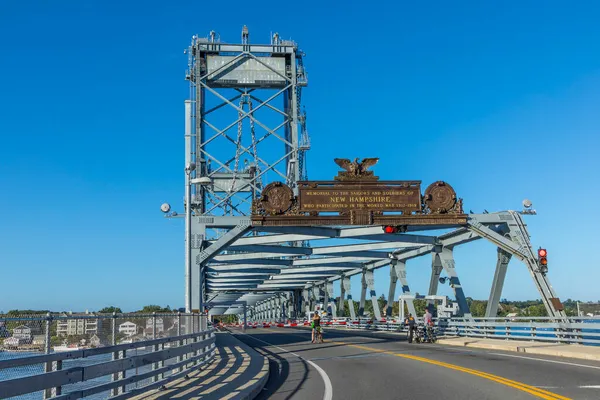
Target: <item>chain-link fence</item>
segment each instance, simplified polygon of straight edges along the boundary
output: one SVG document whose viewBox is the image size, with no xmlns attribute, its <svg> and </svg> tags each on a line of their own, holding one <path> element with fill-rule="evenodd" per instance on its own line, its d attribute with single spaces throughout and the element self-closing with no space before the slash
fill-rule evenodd
<svg viewBox="0 0 600 400">
<path fill-rule="evenodd" d="M 0 315 L 0 382 L 76 367 L 102 366 L 108 362 L 125 358 L 141 359 L 143 355 L 179 347 L 207 339 L 211 334 L 197 334 L 207 330 L 206 317 L 198 314 L 171 313 L 167 314 L 140 314 L 54 313 L 31 315 Z M 58 390 L 42 391 L 11 397 L 15 399 L 39 399 L 79 391 L 91 392 L 97 386 L 135 376 L 140 379 L 85 398 L 103 399 L 115 394 L 138 389 L 169 378 L 186 366 L 181 364 L 187 359 L 191 359 L 196 363 L 210 356 L 211 345 L 186 354 L 162 359 L 150 364 L 137 363 L 135 367 L 77 382 L 62 385 Z M 182 336 L 181 340 L 168 339 Z M 28 360 L 9 361 L 22 358 Z M 5 398 L 0 392 L 0 398 Z M 175 365 L 173 369 L 167 367 Z M 154 374 L 157 369 L 160 373 Z"/>
</svg>

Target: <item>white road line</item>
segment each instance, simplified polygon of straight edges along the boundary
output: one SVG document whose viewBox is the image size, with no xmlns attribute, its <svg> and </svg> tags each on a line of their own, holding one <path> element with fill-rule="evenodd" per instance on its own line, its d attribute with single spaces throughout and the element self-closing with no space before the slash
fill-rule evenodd
<svg viewBox="0 0 600 400">
<path fill-rule="evenodd" d="M 596 389 L 600 389 L 600 385 L 585 385 L 583 386 L 579 386 L 579 388 L 587 388 Z"/>
<path fill-rule="evenodd" d="M 242 332 L 238 332 L 248 336 L 255 340 L 276 348 L 293 355 L 305 361 L 315 368 L 318 372 L 324 381 L 325 389 L 323 400 L 332 400 L 332 396 L 333 392 L 331 382 L 326 372 L 319 366 L 315 363 L 309 360 L 304 358 L 297 354 L 280 347 L 273 344 L 257 338 L 251 335 Z"/>
<path fill-rule="evenodd" d="M 488 354 L 501 356 L 506 357 L 510 357 L 530 360 L 544 362 L 560 364 L 580 367 L 594 369 L 599 369 L 600 371 L 600 366 L 596 366 L 581 364 L 567 362 L 552 360 L 541 359 L 539 358 L 528 357 L 513 355 L 498 353 L 488 353 Z"/>
</svg>

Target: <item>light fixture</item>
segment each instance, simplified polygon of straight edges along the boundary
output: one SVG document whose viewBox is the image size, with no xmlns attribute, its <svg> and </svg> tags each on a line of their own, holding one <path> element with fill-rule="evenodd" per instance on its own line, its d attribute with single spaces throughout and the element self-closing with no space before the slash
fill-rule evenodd
<svg viewBox="0 0 600 400">
<path fill-rule="evenodd" d="M 192 184 L 209 185 L 213 182 L 212 181 L 209 177 L 205 176 L 202 177 L 191 179 L 191 182 Z"/>
</svg>

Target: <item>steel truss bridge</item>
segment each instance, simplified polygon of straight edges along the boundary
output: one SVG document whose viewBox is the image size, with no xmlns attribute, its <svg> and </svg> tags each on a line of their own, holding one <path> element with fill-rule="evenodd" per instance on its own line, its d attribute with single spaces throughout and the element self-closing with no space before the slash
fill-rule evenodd
<svg viewBox="0 0 600 400">
<path fill-rule="evenodd" d="M 187 51 L 190 97 L 185 103 L 185 214 L 179 216 L 166 202 L 161 208 L 168 218 L 185 218 L 185 288 L 186 313 L 151 314 L 0 316 L 0 336 L 5 349 L 42 345 L 44 354 L 0 359 L 0 397 L 58 399 L 101 398 L 121 399 L 206 398 L 245 398 L 280 396 L 288 398 L 368 398 L 415 398 L 425 393 L 436 398 L 540 398 L 545 399 L 598 398 L 600 325 L 595 318 L 567 318 L 543 266 L 534 252 L 523 216 L 528 210 L 461 215 L 461 223 L 437 225 L 408 225 L 399 233 L 385 233 L 382 226 L 265 226 L 253 222 L 253 206 L 266 187 L 263 182 L 283 182 L 298 196 L 300 182 L 307 183 L 306 153 L 310 147 L 301 93 L 309 80 L 298 45 L 274 35 L 269 44 L 251 44 L 248 28 L 243 27 L 240 44 L 225 44 L 214 30 L 206 39 L 194 36 Z M 423 256 L 432 257 L 428 295 L 435 296 L 440 279 L 448 279 L 458 303 L 459 318 L 436 318 L 436 329 L 448 336 L 446 345 L 489 344 L 465 350 L 430 344 L 408 344 L 404 324 L 389 319 L 398 281 L 410 312 L 416 316 L 406 266 L 409 260 Z M 483 238 L 497 246 L 497 260 L 485 318 L 472 318 L 453 255 L 454 248 Z M 509 262 L 514 257 L 527 268 L 548 312 L 549 318 L 495 318 Z M 86 320 L 93 323 L 97 345 L 56 350 L 52 341 L 60 326 L 86 327 Z M 310 344 L 311 332 L 296 321 L 315 309 L 316 302 L 330 307 L 334 321 L 326 321 L 326 345 Z M 231 333 L 217 332 L 203 311 L 216 315 L 237 313 L 243 321 L 293 320 L 273 326 L 254 322 L 246 333 L 231 326 Z M 379 268 L 390 268 L 386 310 L 379 309 L 373 271 Z M 360 275 L 361 292 L 357 314 L 351 294 L 350 277 Z M 143 332 L 123 340 L 120 329 L 137 323 Z M 373 304 L 374 319 L 361 319 L 368 296 Z M 347 301 L 353 321 L 335 320 Z M 550 357 L 560 356 L 580 359 L 567 363 Z M 334 285 L 339 285 L 341 296 L 335 304 Z M 32 336 L 33 330 L 44 334 L 27 339 L 14 333 Z M 522 356 L 525 351 L 537 356 Z"/>
<path fill-rule="evenodd" d="M 214 314 L 240 314 L 240 302 L 247 304 L 250 318 L 298 317 L 312 309 L 315 302 L 330 305 L 333 315 L 348 301 L 352 318 L 356 317 L 351 294 L 350 277 L 361 274 L 361 291 L 359 315 L 363 312 L 368 293 L 377 319 L 390 315 L 396 286 L 399 280 L 404 294 L 411 294 L 406 268 L 407 260 L 430 254 L 432 259 L 429 295 L 436 295 L 441 272 L 445 271 L 458 302 L 460 315 L 468 317 L 470 313 L 453 256 L 453 248 L 480 239 L 488 240 L 498 247 L 497 261 L 486 313 L 487 318 L 496 316 L 508 264 L 513 256 L 522 262 L 529 271 L 550 317 L 565 317 L 561 304 L 534 252 L 521 213 L 509 211 L 469 215 L 466 225 L 408 226 L 407 233 L 385 234 L 381 226 L 252 226 L 252 201 L 260 197 L 264 181 L 282 181 L 298 194 L 298 182 L 307 179 L 305 155 L 310 147 L 305 112 L 301 111 L 301 94 L 308 81 L 302 53 L 295 42 L 282 40 L 276 33 L 268 44 L 251 44 L 249 30 L 243 27 L 240 44 L 224 44 L 213 30 L 207 38 L 194 37 L 188 51 L 189 65 L 186 77 L 190 83 L 190 99 L 185 102 L 185 128 L 186 311 L 204 310 L 206 302 L 217 304 L 210 311 Z M 376 298 L 373 270 L 390 267 L 387 310 L 380 310 Z M 332 304 L 334 284 L 340 286 L 341 296 L 338 304 Z M 168 217 L 180 217 L 163 205 Z M 408 300 L 408 309 L 414 313 L 414 305 Z"/>
</svg>

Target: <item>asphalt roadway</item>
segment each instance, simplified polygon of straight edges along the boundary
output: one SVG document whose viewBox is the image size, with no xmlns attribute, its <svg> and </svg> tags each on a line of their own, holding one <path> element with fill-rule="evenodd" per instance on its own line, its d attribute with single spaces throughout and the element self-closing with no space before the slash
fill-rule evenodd
<svg viewBox="0 0 600 400">
<path fill-rule="evenodd" d="M 271 328 L 248 329 L 245 334 L 239 329 L 231 330 L 236 337 L 270 359 L 270 377 L 258 399 L 464 399 L 600 399 L 600 362 L 528 355 L 493 350 L 465 349 L 433 344 L 409 344 L 404 336 L 379 333 L 325 329 L 323 344 L 311 344 L 309 330 L 301 328 Z"/>
</svg>

